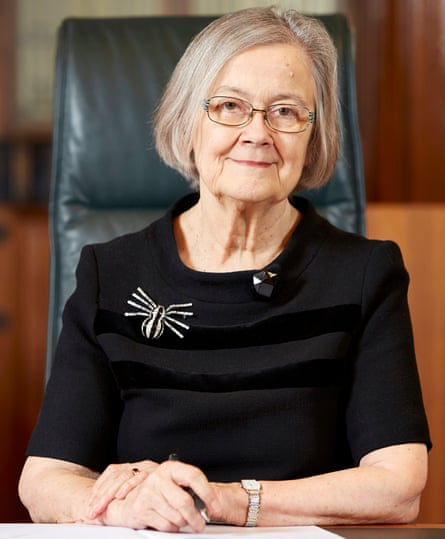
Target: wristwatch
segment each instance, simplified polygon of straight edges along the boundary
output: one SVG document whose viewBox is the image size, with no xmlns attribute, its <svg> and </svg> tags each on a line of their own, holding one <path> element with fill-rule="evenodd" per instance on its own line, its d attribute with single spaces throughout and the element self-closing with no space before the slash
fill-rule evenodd
<svg viewBox="0 0 445 539">
<path fill-rule="evenodd" d="M 244 527 L 252 527 L 256 526 L 259 513 L 260 509 L 260 499 L 261 483 L 254 479 L 242 479 L 241 484 L 242 488 L 247 492 L 248 496 L 248 508 L 246 521 Z"/>
</svg>

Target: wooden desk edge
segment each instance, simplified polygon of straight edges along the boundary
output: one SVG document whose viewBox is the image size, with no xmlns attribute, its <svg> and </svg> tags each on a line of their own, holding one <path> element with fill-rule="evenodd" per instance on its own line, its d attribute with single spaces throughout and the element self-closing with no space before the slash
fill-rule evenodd
<svg viewBox="0 0 445 539">
<path fill-rule="evenodd" d="M 327 530 L 347 528 L 445 528 L 445 521 L 443 524 L 437 523 L 426 524 L 424 523 L 417 522 L 413 524 L 347 524 L 343 525 L 341 524 L 337 524 L 330 526 L 321 526 Z"/>
<path fill-rule="evenodd" d="M 419 529 L 423 529 L 436 528 L 445 529 L 445 523 L 414 523 L 412 524 L 380 524 L 346 525 L 341 525 L 323 526 L 323 528 L 328 530 L 337 529 L 349 529 L 353 528 L 356 529 L 371 528 L 369 529 L 379 528 L 394 529 L 392 528 Z"/>
</svg>

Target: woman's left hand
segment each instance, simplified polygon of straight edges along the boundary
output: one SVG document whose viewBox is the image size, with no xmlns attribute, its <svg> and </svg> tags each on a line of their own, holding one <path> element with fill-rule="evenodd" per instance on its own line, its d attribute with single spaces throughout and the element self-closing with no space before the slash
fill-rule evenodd
<svg viewBox="0 0 445 539">
<path fill-rule="evenodd" d="M 149 460 L 132 463 L 116 464 L 109 465 L 105 470 L 98 478 L 92 490 L 92 494 L 89 501 L 89 507 L 88 518 L 93 520 L 106 510 L 110 502 L 116 499 L 124 499 L 130 492 L 144 481 L 152 471 L 156 469 L 159 464 Z"/>
</svg>

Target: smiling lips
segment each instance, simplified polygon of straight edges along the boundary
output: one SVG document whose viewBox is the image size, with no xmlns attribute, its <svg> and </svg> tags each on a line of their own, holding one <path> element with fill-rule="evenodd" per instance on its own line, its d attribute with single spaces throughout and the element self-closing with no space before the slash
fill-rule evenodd
<svg viewBox="0 0 445 539">
<path fill-rule="evenodd" d="M 232 159 L 232 161 L 238 164 L 250 167 L 257 168 L 266 168 L 272 165 L 273 163 L 274 162 L 260 161 L 250 160 L 246 160 Z"/>
</svg>

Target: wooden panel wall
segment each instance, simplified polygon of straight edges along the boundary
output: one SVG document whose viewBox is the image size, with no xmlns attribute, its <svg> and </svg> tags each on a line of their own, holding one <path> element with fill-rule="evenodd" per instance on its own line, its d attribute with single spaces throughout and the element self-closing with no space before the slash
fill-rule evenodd
<svg viewBox="0 0 445 539">
<path fill-rule="evenodd" d="M 24 460 L 25 449 L 39 410 L 43 392 L 47 317 L 49 261 L 49 250 L 46 211 L 18 211 L 5 206 L 0 206 L 0 433 L 1 438 L 0 449 L 0 522 L 28 520 L 28 515 L 18 499 L 17 490 L 18 479 Z"/>
<path fill-rule="evenodd" d="M 356 33 L 356 63 L 358 102 L 368 200 L 388 202 L 397 201 L 445 201 L 445 0 L 342 0 Z"/>
<path fill-rule="evenodd" d="M 367 211 L 368 223 L 368 236 L 372 238 L 395 240 L 400 246 L 411 278 L 409 294 L 417 357 L 423 390 L 433 443 L 433 448 L 430 454 L 430 470 L 428 482 L 423 498 L 419 522 L 445 522 L 445 320 L 445 204 L 370 204 Z"/>
<path fill-rule="evenodd" d="M 17 355 L 17 336 L 12 329 L 17 315 L 16 296 L 18 283 L 15 277 L 16 268 L 14 262 L 17 252 L 18 245 L 16 238 L 14 226 L 15 221 L 13 213 L 0 209 L 0 430 L 2 441 L 0 445 L 0 474 L 1 480 L 4 485 L 0 491 L 0 518 L 16 513 L 18 501 L 14 499 L 15 484 L 17 479 L 17 453 L 21 448 L 16 447 L 17 397 L 18 379 L 14 361 Z"/>
</svg>

